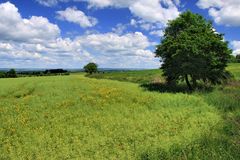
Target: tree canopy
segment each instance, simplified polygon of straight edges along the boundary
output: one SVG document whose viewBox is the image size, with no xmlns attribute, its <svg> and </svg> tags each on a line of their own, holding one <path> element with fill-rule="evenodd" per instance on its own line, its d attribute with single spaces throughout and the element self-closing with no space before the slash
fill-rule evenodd
<svg viewBox="0 0 240 160">
<path fill-rule="evenodd" d="M 239 63 L 240 63 L 240 54 L 236 55 L 236 62 Z"/>
<path fill-rule="evenodd" d="M 6 77 L 11 78 L 16 78 L 17 77 L 17 73 L 16 73 L 15 69 L 11 69 L 7 72 L 6 76 L 7 75 Z"/>
<path fill-rule="evenodd" d="M 84 67 L 84 71 L 91 74 L 94 73 L 96 73 L 98 71 L 98 67 L 96 63 L 89 63 L 85 66 Z"/>
<path fill-rule="evenodd" d="M 229 78 L 229 75 L 225 68 L 232 52 L 228 47 L 228 43 L 224 41 L 223 34 L 217 33 L 213 27 L 211 22 L 205 20 L 201 15 L 197 14 L 188 11 L 183 13 L 176 19 L 169 22 L 164 34 L 161 44 L 158 45 L 156 51 L 156 56 L 161 57 L 163 62 L 162 66 L 163 72 L 166 77 L 168 83 L 175 83 L 181 80 L 185 80 L 189 88 L 192 89 L 196 87 L 199 80 L 213 84 L 220 83 L 225 79 Z"/>
</svg>

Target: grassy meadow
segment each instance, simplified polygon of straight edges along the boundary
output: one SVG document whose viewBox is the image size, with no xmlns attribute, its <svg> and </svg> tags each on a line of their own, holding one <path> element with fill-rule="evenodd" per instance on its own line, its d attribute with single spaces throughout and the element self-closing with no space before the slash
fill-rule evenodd
<svg viewBox="0 0 240 160">
<path fill-rule="evenodd" d="M 151 70 L 146 70 L 128 71 L 110 72 L 100 73 L 90 74 L 86 76 L 90 78 L 102 79 L 106 79 L 122 81 L 137 83 L 141 84 L 146 83 L 153 82 L 164 81 L 164 78 L 160 75 L 162 75 L 162 71 L 158 69 L 155 69 Z"/>
<path fill-rule="evenodd" d="M 224 86 L 217 86 L 210 91 L 197 91 L 193 93 L 173 92 L 161 92 L 144 88 L 142 84 L 159 82 L 164 81 L 160 70 L 155 70 L 120 72 L 92 75 L 90 79 L 81 73 L 68 76 L 36 77 L 28 77 L 13 79 L 0 79 L 0 159 L 124 159 L 140 159 L 144 160 L 153 159 L 214 159 L 219 160 L 240 159 L 240 64 L 230 64 L 228 68 L 236 78 Z"/>
</svg>

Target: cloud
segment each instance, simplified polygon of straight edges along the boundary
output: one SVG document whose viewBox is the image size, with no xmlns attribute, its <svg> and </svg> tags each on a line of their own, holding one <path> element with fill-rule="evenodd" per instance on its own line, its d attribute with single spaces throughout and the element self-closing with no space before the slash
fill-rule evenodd
<svg viewBox="0 0 240 160">
<path fill-rule="evenodd" d="M 233 48 L 233 55 L 238 55 L 239 54 L 240 56 L 240 41 L 232 41 L 231 44 Z"/>
<path fill-rule="evenodd" d="M 8 51 L 13 49 L 12 45 L 8 43 L 0 43 L 0 50 L 3 51 Z"/>
<path fill-rule="evenodd" d="M 130 5 L 134 3 L 135 1 L 139 1 L 137 0 L 127 0 L 129 1 L 123 0 L 73 0 L 76 1 L 84 1 L 88 3 L 89 4 L 89 8 L 95 7 L 96 8 L 114 7 L 119 8 L 126 8 Z"/>
<path fill-rule="evenodd" d="M 131 12 L 134 15 L 148 22 L 160 22 L 166 24 L 168 20 L 170 20 L 174 19 L 179 15 L 179 11 L 177 7 L 179 5 L 179 1 L 167 0 L 169 1 L 163 0 L 127 0 L 129 1 L 121 0 L 77 0 L 80 1 L 84 1 L 88 2 L 90 9 L 91 7 L 100 8 L 110 7 L 121 8 L 128 8 Z"/>
<path fill-rule="evenodd" d="M 168 21 L 169 20 L 175 19 L 179 14 L 178 8 L 177 7 L 174 3 L 173 1 L 169 0 L 170 1 L 156 0 L 149 0 L 147 1 L 143 0 L 139 0 L 141 1 L 137 1 L 129 6 L 130 11 L 136 16 L 143 19 L 144 20 L 150 22 L 160 22 L 164 24 L 166 24 Z"/>
<path fill-rule="evenodd" d="M 102 67 L 110 67 L 141 68 L 149 68 L 158 67 L 158 61 L 154 59 L 154 54 L 148 49 L 153 45 L 146 36 L 139 32 L 123 34 L 110 32 L 111 33 L 92 33 L 90 32 L 80 36 L 72 38 L 63 38 L 60 34 L 60 30 L 58 26 L 49 22 L 47 18 L 41 17 L 33 16 L 28 19 L 22 18 L 17 8 L 14 4 L 8 2 L 4 3 L 0 3 L 1 12 L 0 13 L 1 18 L 0 21 L 0 61 L 1 67 L 35 67 L 52 68 L 59 67 L 74 68 L 78 67 L 80 68 L 87 63 L 91 61 L 98 63 Z"/>
<path fill-rule="evenodd" d="M 158 36 L 162 36 L 161 30 L 163 30 L 169 20 L 175 19 L 179 15 L 180 11 L 177 9 L 180 4 L 180 0 L 127 0 L 129 1 L 123 0 L 66 0 L 64 1 L 85 2 L 88 4 L 88 8 L 101 9 L 109 7 L 116 8 L 128 8 L 131 13 L 135 16 L 129 24 L 118 24 L 116 27 L 112 28 L 112 31 L 119 34 L 123 34 L 127 27 L 132 26 L 141 30 L 148 31 L 150 35 Z M 76 8 L 73 12 L 70 8 L 63 11 L 57 11 L 62 14 L 59 17 L 60 19 L 69 21 L 78 24 L 83 27 L 91 27 L 95 25 L 95 23 L 91 23 L 91 19 L 82 12 L 80 10 L 79 14 L 74 14 L 77 12 Z M 96 22 L 93 17 L 92 22 Z M 60 2 L 62 1 L 57 1 Z"/>
<path fill-rule="evenodd" d="M 7 61 L 9 67 L 9 63 L 16 66 L 16 64 L 20 67 L 26 67 L 26 65 L 41 67 L 68 67 L 73 68 L 77 66 L 81 67 L 88 62 L 94 62 L 98 63 L 101 67 L 132 68 L 149 68 L 158 67 L 158 63 L 155 59 L 153 53 L 148 49 L 152 44 L 145 35 L 139 32 L 134 33 L 130 33 L 122 35 L 119 35 L 115 33 L 93 34 L 79 36 L 74 39 L 64 38 L 58 38 L 53 41 L 49 41 L 45 43 L 18 43 L 14 42 L 4 43 L 0 43 L 0 53 L 1 61 Z"/>
<path fill-rule="evenodd" d="M 46 56 L 45 56 L 41 54 L 36 51 L 29 51 L 25 49 L 22 48 L 21 45 L 12 43 L 13 44 L 0 42 L 0 56 L 1 62 L 6 61 L 7 61 L 14 64 L 17 61 L 23 61 L 21 62 L 31 61 L 33 62 L 38 61 L 42 63 L 47 63 L 51 61 L 51 59 Z"/>
<path fill-rule="evenodd" d="M 116 33 L 120 35 L 124 33 L 124 32 L 127 28 L 128 24 L 125 24 L 119 23 L 114 27 L 113 26 L 112 30 L 115 34 Z"/>
<path fill-rule="evenodd" d="M 36 0 L 38 3 L 44 6 L 49 7 L 55 6 L 60 2 L 67 2 L 70 0 Z"/>
<path fill-rule="evenodd" d="M 96 34 L 92 34 L 78 37 L 76 41 L 78 41 L 85 49 L 94 51 L 94 52 L 99 54 L 97 55 L 118 56 L 139 56 L 150 57 L 154 57 L 154 55 L 150 52 L 146 52 L 145 49 L 150 46 L 151 46 L 151 42 L 149 42 L 147 37 L 145 36 L 140 32 L 136 32 L 134 33 L 130 33 L 123 35 L 119 35 L 115 33 Z M 146 53 L 147 54 L 142 54 L 142 53 Z"/>
<path fill-rule="evenodd" d="M 145 31 L 148 31 L 150 35 L 152 35 L 158 37 L 162 37 L 164 34 L 164 30 L 166 26 L 164 24 L 158 23 L 153 23 L 147 22 L 143 20 L 139 20 L 131 19 L 129 25 L 130 25 L 136 28 L 140 28 Z"/>
<path fill-rule="evenodd" d="M 0 3 L 0 17 L 1 15 L 0 24 L 0 55 L 1 67 L 15 66 L 20 67 L 27 67 L 27 65 L 31 66 L 42 67 L 60 65 L 70 66 L 76 63 L 84 64 L 86 60 L 92 59 L 91 55 L 86 53 L 79 45 L 75 45 L 71 40 L 67 38 L 63 39 L 60 35 L 60 30 L 58 26 L 49 22 L 47 18 L 42 17 L 32 16 L 28 19 L 22 17 L 19 12 L 16 6 L 9 2 L 4 3 Z"/>
<path fill-rule="evenodd" d="M 215 23 L 224 25 L 229 26 L 240 26 L 240 1 L 238 0 L 200 0 L 197 2 L 197 6 L 202 9 L 208 9 L 209 15 L 214 18 Z"/>
<path fill-rule="evenodd" d="M 108 7 L 121 8 L 128 8 L 133 15 L 144 20 L 145 21 L 154 23 L 155 22 L 159 22 L 165 24 L 170 20 L 175 19 L 179 14 L 178 6 L 180 5 L 180 0 L 35 0 L 38 2 L 43 5 L 48 6 L 54 6 L 58 4 L 60 2 L 66 2 L 70 1 L 79 2 L 87 2 L 88 4 L 88 8 L 93 8 L 100 9 Z"/>
<path fill-rule="evenodd" d="M 117 68 L 121 67 L 128 68 L 148 68 L 159 67 L 159 62 L 155 61 L 154 54 L 147 48 L 153 45 L 149 42 L 148 38 L 140 32 L 136 32 L 134 33 L 130 33 L 122 35 L 119 35 L 115 33 L 93 34 L 77 37 L 75 41 L 82 45 L 82 47 L 90 53 L 94 53 L 95 58 L 100 66 L 108 67 L 108 65 L 112 67 L 117 67 Z"/>
<path fill-rule="evenodd" d="M 57 5 L 58 1 L 59 0 L 35 0 L 40 4 L 48 7 Z"/>
<path fill-rule="evenodd" d="M 1 9 L 0 16 L 0 36 L 2 40 L 26 41 L 32 41 L 30 42 L 36 41 L 49 40 L 54 39 L 59 36 L 60 32 L 60 30 L 57 25 L 50 23 L 47 18 L 33 16 L 28 19 L 22 18 L 18 11 L 18 10 L 14 5 L 9 2 L 5 2 L 7 3 L 1 3 L 0 6 L 0 11 Z"/>
<path fill-rule="evenodd" d="M 153 30 L 155 31 L 151 31 L 150 34 L 151 35 L 153 35 L 159 37 L 163 37 L 164 33 L 163 30 Z"/>
<path fill-rule="evenodd" d="M 137 26 L 137 21 L 135 19 L 131 19 L 130 24 L 131 25 L 135 27 Z"/>
<path fill-rule="evenodd" d="M 77 10 L 77 8 L 71 7 L 73 8 L 69 7 L 67 8 L 65 8 L 67 9 L 63 11 L 59 11 L 55 12 L 57 13 L 57 18 L 61 20 L 64 20 L 70 22 L 75 23 L 79 25 L 84 28 L 88 27 L 92 27 L 96 25 L 98 21 L 96 20 L 98 19 L 88 16 L 86 16 L 85 13 L 80 10 Z"/>
</svg>

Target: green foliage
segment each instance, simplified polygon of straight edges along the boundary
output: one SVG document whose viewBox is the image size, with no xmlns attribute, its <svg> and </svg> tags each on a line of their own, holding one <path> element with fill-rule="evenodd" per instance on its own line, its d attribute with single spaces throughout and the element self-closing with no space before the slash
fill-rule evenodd
<svg viewBox="0 0 240 160">
<path fill-rule="evenodd" d="M 15 69 L 10 69 L 6 74 L 8 78 L 16 78 L 17 76 Z"/>
<path fill-rule="evenodd" d="M 229 61 L 227 62 L 232 63 L 237 63 L 237 59 L 234 55 L 230 55 Z"/>
<path fill-rule="evenodd" d="M 84 71 L 90 74 L 95 73 L 99 70 L 98 69 L 97 66 L 98 68 L 97 64 L 93 63 L 89 63 L 85 66 L 84 67 Z"/>
<path fill-rule="evenodd" d="M 11 69 L 7 72 L 0 72 L 0 78 L 16 78 L 17 76 L 17 74 L 15 70 L 13 69 Z"/>
<path fill-rule="evenodd" d="M 59 69 L 47 69 L 49 70 L 41 71 L 27 71 L 19 72 L 18 75 L 20 77 L 24 77 L 29 76 L 27 77 L 36 76 L 59 76 L 70 75 L 70 74 L 67 70 Z"/>
<path fill-rule="evenodd" d="M 157 46 L 156 53 L 157 56 L 162 58 L 163 62 L 162 68 L 163 70 L 164 76 L 166 76 L 169 83 L 174 83 L 180 80 L 185 80 L 190 89 L 197 87 L 197 81 L 200 80 L 204 82 L 209 82 L 213 84 L 220 83 L 229 77 L 228 71 L 226 72 L 225 68 L 230 57 L 231 51 L 228 47 L 228 43 L 223 40 L 223 35 L 215 32 L 211 23 L 206 21 L 201 15 L 195 14 L 189 11 L 188 11 L 181 14 L 178 18 L 174 20 L 169 22 L 167 27 L 161 44 Z"/>
<path fill-rule="evenodd" d="M 149 85 L 149 84 L 153 83 L 157 85 L 157 83 L 163 83 L 161 84 L 166 86 L 163 87 L 172 87 L 172 86 L 167 86 L 164 84 L 165 82 L 165 78 L 161 76 L 163 74 L 162 69 L 153 69 L 155 70 L 150 70 L 132 71 L 128 71 L 118 72 L 120 71 L 111 72 L 99 73 L 90 75 L 86 75 L 87 77 L 99 79 L 108 79 L 122 81 L 128 82 L 132 82 L 136 83 Z M 235 79 L 240 79 L 240 65 L 235 63 L 230 63 L 229 65 L 228 63 L 227 71 L 231 73 Z M 182 84 L 178 86 L 174 86 L 173 87 L 177 87 L 176 90 L 176 91 L 183 90 L 184 85 Z M 160 87 L 162 86 L 157 86 Z M 163 88 L 158 88 L 161 89 Z M 153 89 L 156 90 L 158 89 Z"/>
<path fill-rule="evenodd" d="M 227 70 L 230 71 L 234 78 L 234 79 L 239 80 L 240 80 L 240 65 L 237 63 L 230 63 L 232 64 L 228 64 Z"/>
<path fill-rule="evenodd" d="M 23 77 L 40 76 L 62 76 L 69 75 L 71 74 L 67 71 L 62 69 L 54 69 L 42 71 L 26 71 L 15 73 L 17 72 L 13 69 L 12 69 L 7 72 L 0 72 L 0 78 L 12 78 Z"/>
<path fill-rule="evenodd" d="M 5 78 L 6 76 L 6 74 L 4 72 L 0 72 L 0 78 Z"/>
<path fill-rule="evenodd" d="M 236 62 L 239 63 L 240 63 L 240 54 L 236 55 Z"/>
<path fill-rule="evenodd" d="M 239 83 L 240 73 L 240 64 L 231 64 L 228 69 L 235 75 L 236 80 L 228 84 L 224 87 L 220 86 L 211 92 L 195 92 L 191 94 L 175 93 L 161 93 L 144 91 L 138 84 L 108 80 L 100 80 L 87 78 L 82 74 L 76 74 L 68 76 L 44 77 L 29 77 L 14 79 L 0 79 L 0 154 L 0 159 L 211 159 L 215 160 L 224 159 L 240 159 L 239 143 L 240 135 L 240 103 L 239 95 L 240 87 Z M 159 70 L 154 70 L 150 71 L 138 71 L 127 74 L 131 77 L 139 78 L 138 74 L 145 75 L 149 74 L 159 76 Z M 126 73 L 117 72 L 122 76 L 126 76 Z"/>
</svg>

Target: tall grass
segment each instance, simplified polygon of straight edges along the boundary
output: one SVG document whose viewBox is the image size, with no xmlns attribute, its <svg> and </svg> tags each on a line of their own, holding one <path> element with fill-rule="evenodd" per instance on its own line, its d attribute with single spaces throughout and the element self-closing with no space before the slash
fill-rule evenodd
<svg viewBox="0 0 240 160">
<path fill-rule="evenodd" d="M 146 91 L 137 84 L 127 82 L 123 82 L 108 80 L 101 80 L 86 78 L 83 74 L 75 75 L 77 74 L 64 77 L 33 77 L 13 79 L 0 79 L 0 159 L 240 159 L 240 138 L 239 83 L 235 81 L 223 87 L 219 86 L 211 92 L 197 92 L 189 94 L 183 93 L 163 93 Z"/>
</svg>

